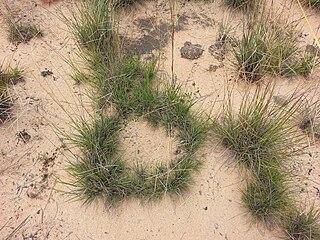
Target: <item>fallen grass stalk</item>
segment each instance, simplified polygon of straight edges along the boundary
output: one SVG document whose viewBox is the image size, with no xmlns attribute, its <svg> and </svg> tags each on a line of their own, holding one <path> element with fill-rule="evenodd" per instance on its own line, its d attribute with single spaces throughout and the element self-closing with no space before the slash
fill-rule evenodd
<svg viewBox="0 0 320 240">
<path fill-rule="evenodd" d="M 4 240 L 9 240 L 13 239 L 14 235 L 24 226 L 26 225 L 28 220 L 30 216 L 27 217 L 13 230 L 9 235 L 4 238 Z"/>
</svg>

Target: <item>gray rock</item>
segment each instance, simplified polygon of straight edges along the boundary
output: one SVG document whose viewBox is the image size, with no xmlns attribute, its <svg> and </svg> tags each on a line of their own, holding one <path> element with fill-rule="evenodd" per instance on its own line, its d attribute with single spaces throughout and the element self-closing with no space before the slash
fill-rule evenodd
<svg viewBox="0 0 320 240">
<path fill-rule="evenodd" d="M 210 65 L 209 66 L 208 72 L 209 71 L 216 72 L 216 71 L 219 67 L 219 65 L 216 65 L 212 64 Z"/>
<path fill-rule="evenodd" d="M 280 95 L 276 95 L 278 96 L 273 96 L 273 99 L 276 104 L 283 107 L 289 104 L 289 101 L 286 96 Z"/>
<path fill-rule="evenodd" d="M 180 49 L 181 57 L 184 58 L 192 60 L 200 58 L 201 55 L 203 54 L 204 50 L 203 50 L 201 45 L 197 44 L 191 44 L 193 43 L 186 41 L 188 42 L 185 42 L 183 47 Z"/>
<path fill-rule="evenodd" d="M 313 56 L 319 57 L 320 56 L 320 52 L 319 48 L 313 45 L 309 44 L 306 46 L 305 52 L 306 50 L 306 53 L 308 53 Z"/>
</svg>

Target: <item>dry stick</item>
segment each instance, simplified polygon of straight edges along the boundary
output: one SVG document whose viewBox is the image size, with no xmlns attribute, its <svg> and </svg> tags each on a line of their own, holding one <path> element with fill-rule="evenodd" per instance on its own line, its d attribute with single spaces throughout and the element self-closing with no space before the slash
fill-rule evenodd
<svg viewBox="0 0 320 240">
<path fill-rule="evenodd" d="M 45 211 L 48 205 L 50 200 L 52 197 L 54 188 L 57 182 L 57 179 L 55 179 L 54 185 L 52 187 L 48 198 L 45 205 L 41 210 L 42 210 L 41 213 L 41 223 L 43 224 L 44 215 L 44 211 Z"/>
<path fill-rule="evenodd" d="M 320 48 L 320 44 L 318 39 L 312 26 L 311 25 L 311 24 L 304 10 L 300 1 L 301 0 L 297 0 L 299 6 L 303 16 L 305 19 L 308 26 L 315 41 L 318 47 L 319 48 Z"/>
<path fill-rule="evenodd" d="M 171 48 L 172 46 L 171 52 L 172 56 L 171 57 L 171 70 L 172 84 L 176 83 L 175 82 L 174 73 L 174 45 L 175 27 L 174 19 L 175 5 L 175 0 L 170 0 L 170 8 L 172 28 L 171 39 Z"/>
<path fill-rule="evenodd" d="M 175 0 L 169 0 L 170 6 L 171 25 L 171 61 L 171 84 L 175 84 L 174 69 L 174 45 L 175 27 L 174 21 L 175 5 Z M 166 188 L 165 192 L 167 192 L 167 184 L 169 180 L 169 174 L 167 174 L 167 180 L 166 178 L 165 188 Z M 155 183 L 155 188 L 156 186 L 156 181 Z M 169 146 L 170 148 L 170 143 Z"/>
<path fill-rule="evenodd" d="M 24 226 L 25 226 L 30 216 L 30 215 L 28 216 L 14 229 L 9 235 L 4 238 L 4 240 L 11 240 L 16 233 Z"/>
</svg>

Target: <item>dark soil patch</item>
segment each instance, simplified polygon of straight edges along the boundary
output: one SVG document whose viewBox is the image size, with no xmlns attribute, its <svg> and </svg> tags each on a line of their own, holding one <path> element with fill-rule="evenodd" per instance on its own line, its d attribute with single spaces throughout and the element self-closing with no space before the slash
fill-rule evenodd
<svg viewBox="0 0 320 240">
<path fill-rule="evenodd" d="M 124 36 L 120 36 L 121 44 L 123 48 L 125 53 L 130 54 L 146 54 L 151 52 L 154 50 L 158 50 L 167 45 L 171 35 L 172 29 L 172 25 L 169 23 L 160 22 L 160 24 L 156 22 L 156 18 L 152 17 L 137 19 L 134 23 L 138 28 L 141 33 L 142 37 L 135 39 Z M 187 22 L 187 17 L 183 15 L 178 17 L 178 21 L 175 27 L 175 32 L 183 30 L 184 26 Z"/>
</svg>

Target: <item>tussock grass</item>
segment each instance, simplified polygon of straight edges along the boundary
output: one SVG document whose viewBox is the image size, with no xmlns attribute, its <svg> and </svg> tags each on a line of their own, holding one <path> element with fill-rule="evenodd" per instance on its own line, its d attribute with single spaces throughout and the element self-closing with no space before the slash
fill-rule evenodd
<svg viewBox="0 0 320 240">
<path fill-rule="evenodd" d="M 224 0 L 225 4 L 227 4 L 229 6 L 236 8 L 243 8 L 248 6 L 249 5 L 251 6 L 255 4 L 256 2 L 256 0 Z"/>
<path fill-rule="evenodd" d="M 285 226 L 285 231 L 289 239 L 294 240 L 307 240 L 320 239 L 320 224 L 319 226 L 320 215 L 319 210 L 315 210 L 312 206 L 311 209 L 307 211 L 300 211 L 296 210 L 287 218 Z"/>
<path fill-rule="evenodd" d="M 300 46 L 297 25 L 284 20 L 264 9 L 263 12 L 260 16 L 249 17 L 247 25 L 244 25 L 242 38 L 236 42 L 236 46 L 234 49 L 234 53 L 236 61 L 234 63 L 240 73 L 241 77 L 250 81 L 257 81 L 264 75 L 267 73 L 287 77 L 299 75 L 308 75 L 314 67 L 318 64 L 318 60 L 316 56 L 306 53 Z"/>
<path fill-rule="evenodd" d="M 265 166 L 259 170 L 259 172 L 254 176 L 253 181 L 249 182 L 243 192 L 243 201 L 247 209 L 249 210 L 256 221 L 261 221 L 266 223 L 269 225 L 279 224 L 285 215 L 289 212 L 294 208 L 294 202 L 292 199 L 292 194 L 288 180 L 288 175 L 282 171 L 279 170 L 279 166 L 275 165 L 271 165 L 269 166 Z"/>
<path fill-rule="evenodd" d="M 6 67 L 0 66 L 0 123 L 1 123 L 7 120 L 10 116 L 10 110 L 12 106 L 12 101 L 11 97 L 9 93 L 9 84 L 15 84 L 23 80 L 23 70 L 18 67 L 16 67 L 12 68 L 8 66 Z"/>
<path fill-rule="evenodd" d="M 77 161 L 71 163 L 69 167 L 68 172 L 73 176 L 76 181 L 72 184 L 73 188 L 71 193 L 77 196 L 85 202 L 90 202 L 98 197 L 102 197 L 107 201 L 115 201 L 122 198 L 126 195 L 128 190 L 130 190 L 130 185 L 126 186 L 123 174 L 124 174 L 124 165 L 120 158 L 115 155 L 118 144 L 118 134 L 120 130 L 120 126 L 117 123 L 118 119 L 107 118 L 102 115 L 91 123 L 84 122 L 76 125 L 76 134 L 70 138 L 75 145 L 80 148 L 82 155 L 77 155 Z"/>
<path fill-rule="evenodd" d="M 11 101 L 8 91 L 8 80 L 3 74 L 0 69 L 0 123 L 3 122 L 8 119 L 10 115 Z"/>
<path fill-rule="evenodd" d="M 36 37 L 40 37 L 43 36 L 41 29 L 37 26 L 33 24 L 29 23 L 25 23 L 19 22 L 17 23 L 11 20 L 6 21 L 8 22 L 9 40 L 10 41 L 14 43 L 24 43 L 29 42 L 32 38 Z"/>
<path fill-rule="evenodd" d="M 320 2 L 319 0 L 306 0 L 302 1 L 312 6 L 319 6 Z"/>
<path fill-rule="evenodd" d="M 103 0 L 80 0 L 76 5 L 75 10 L 72 10 L 72 19 L 68 19 L 65 15 L 64 18 L 68 24 L 70 24 L 72 32 L 78 41 L 81 47 L 85 47 L 91 53 L 99 53 L 102 55 L 106 55 L 110 57 L 114 54 L 113 50 L 115 46 L 114 37 L 113 21 L 113 17 L 112 10 L 110 5 L 107 1 Z"/>
<path fill-rule="evenodd" d="M 3 74 L 4 77 L 7 78 L 9 83 L 14 85 L 20 82 L 24 81 L 23 74 L 24 74 L 24 70 L 21 68 L 17 66 L 15 67 L 8 67 L 8 68 Z"/>
<path fill-rule="evenodd" d="M 257 88 L 252 97 L 247 92 L 242 101 L 238 113 L 234 114 L 232 106 L 234 106 L 230 98 L 223 108 L 222 113 L 214 126 L 214 131 L 221 139 L 224 145 L 235 153 L 239 162 L 255 172 L 257 172 L 262 166 L 286 161 L 299 153 L 299 149 L 295 146 L 300 146 L 303 138 L 297 131 L 294 125 L 290 123 L 296 111 L 300 109 L 301 105 L 299 99 L 292 99 L 292 103 L 288 108 L 284 108 L 273 103 L 272 99 L 274 90 L 274 86 L 269 85 L 266 87 Z"/>
<path fill-rule="evenodd" d="M 19 20 L 17 14 L 16 10 L 11 9 L 7 3 L 3 2 L 3 11 L 0 12 L 4 16 L 5 20 L 6 27 L 9 34 L 8 35 L 8 40 L 13 43 L 17 44 L 21 43 L 25 43 L 29 42 L 32 38 L 37 37 L 42 37 L 43 33 L 39 26 L 31 22 L 24 22 Z"/>
<path fill-rule="evenodd" d="M 155 73 L 155 63 L 145 64 L 141 63 L 138 57 L 125 57 L 121 59 L 118 59 L 114 65 L 117 68 L 110 67 L 102 61 L 103 65 L 99 64 L 93 65 L 99 68 L 94 71 L 93 76 L 95 87 L 98 91 L 98 95 L 101 98 L 97 100 L 102 107 L 107 100 L 113 103 L 119 115 L 125 116 L 133 112 L 145 112 L 155 105 L 157 100 L 157 93 L 153 91 L 151 84 Z"/>
</svg>

